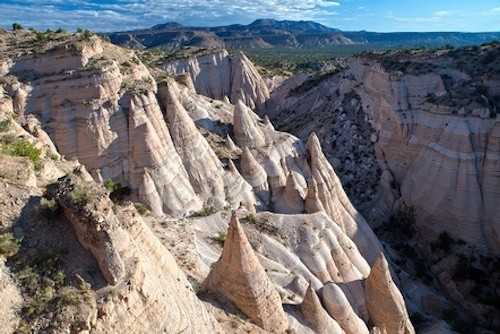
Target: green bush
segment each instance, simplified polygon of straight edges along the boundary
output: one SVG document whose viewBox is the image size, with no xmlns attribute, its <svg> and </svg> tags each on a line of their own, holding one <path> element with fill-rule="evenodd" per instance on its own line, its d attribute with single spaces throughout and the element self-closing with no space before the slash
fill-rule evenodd
<svg viewBox="0 0 500 334">
<path fill-rule="evenodd" d="M 105 188 L 109 191 L 109 196 L 115 205 L 116 204 L 120 203 L 124 198 L 125 197 L 131 194 L 131 189 L 128 187 L 120 185 L 122 184 L 117 183 L 110 179 L 106 179 L 103 184 Z"/>
<path fill-rule="evenodd" d="M 220 231 L 218 234 L 217 241 L 221 244 L 219 245 L 224 246 L 225 241 L 227 236 L 227 233 L 224 231 Z"/>
<path fill-rule="evenodd" d="M 73 189 L 70 194 L 70 199 L 73 205 L 84 205 L 88 203 L 90 201 L 94 194 L 91 188 L 85 185 L 81 184 L 82 185 L 76 185 Z"/>
<path fill-rule="evenodd" d="M 39 212 L 42 216 L 49 220 L 53 220 L 57 218 L 59 215 L 61 210 L 58 202 L 54 199 L 50 199 L 42 198 L 40 203 Z"/>
<path fill-rule="evenodd" d="M 36 148 L 35 146 L 25 139 L 21 138 L 17 138 L 7 135 L 2 138 L 2 147 L 4 152 L 10 155 L 14 156 L 27 157 L 36 164 L 40 163 L 41 159 L 41 150 Z"/>
<path fill-rule="evenodd" d="M 205 217 L 213 214 L 217 212 L 216 208 L 214 206 L 210 206 L 204 205 L 202 209 L 197 212 L 196 213 L 197 216 L 201 217 Z"/>
<path fill-rule="evenodd" d="M 4 132 L 8 130 L 9 129 L 12 122 L 13 121 L 9 118 L 2 121 L 0 121 L 0 132 Z"/>
<path fill-rule="evenodd" d="M 251 222 L 255 222 L 256 220 L 255 216 L 254 215 L 250 213 L 251 214 L 249 214 L 245 217 L 246 221 Z"/>
<path fill-rule="evenodd" d="M 21 245 L 21 241 L 20 240 L 15 238 L 12 233 L 5 233 L 0 235 L 0 254 L 5 256 L 8 257 L 15 255 L 20 249 Z"/>
<path fill-rule="evenodd" d="M 12 26 L 12 30 L 23 30 L 24 28 L 18 23 L 13 23 Z"/>
<path fill-rule="evenodd" d="M 149 209 L 147 205 L 140 203 L 134 203 L 134 205 L 139 214 L 145 216 L 149 214 Z"/>
</svg>

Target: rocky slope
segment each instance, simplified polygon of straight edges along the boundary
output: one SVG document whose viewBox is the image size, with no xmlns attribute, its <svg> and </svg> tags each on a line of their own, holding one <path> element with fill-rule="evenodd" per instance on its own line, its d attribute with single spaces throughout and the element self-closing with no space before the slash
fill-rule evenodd
<svg viewBox="0 0 500 334">
<path fill-rule="evenodd" d="M 193 80 L 186 74 L 171 79 L 156 71 L 156 80 L 131 51 L 122 50 L 93 36 L 51 33 L 47 43 L 38 43 L 35 32 L 2 32 L 2 87 L 1 116 L 2 164 L 0 188 L 3 233 L 11 231 L 22 240 L 17 254 L 1 251 L 16 283 L 2 279 L 9 289 L 8 308 L 21 304 L 15 290 L 23 294 L 19 328 L 29 332 L 183 332 L 204 333 L 250 331 L 311 333 L 329 327 L 347 332 L 354 330 L 345 316 L 357 319 L 357 326 L 367 332 L 376 320 L 377 326 L 390 328 L 393 322 L 402 320 L 411 328 L 407 313 L 401 312 L 395 320 L 389 315 L 371 317 L 364 284 L 382 247 L 364 218 L 355 210 L 345 194 L 315 135 L 305 144 L 290 134 L 276 131 L 268 119 L 262 120 L 245 105 L 245 96 L 254 96 L 249 86 L 243 86 L 236 105 L 198 95 Z M 325 305 L 321 321 L 301 312 L 299 306 L 307 289 L 308 280 Z M 382 282 L 378 293 L 402 307 L 400 295 L 394 294 L 395 287 Z M 245 66 L 239 66 L 233 77 L 246 76 Z M 13 329 L 12 314 L 0 313 Z M 229 209 L 236 209 L 230 224 Z M 254 213 L 263 209 L 277 212 Z M 335 294 L 320 292 L 335 289 Z"/>
<path fill-rule="evenodd" d="M 401 250 L 402 244 L 388 229 L 410 228 L 403 234 L 412 247 L 420 246 L 432 270 L 452 297 L 484 323 L 492 323 L 487 313 L 471 305 L 476 302 L 487 308 L 496 306 L 486 295 L 495 294 L 494 282 L 479 282 L 480 278 L 468 273 L 477 271 L 495 277 L 500 273 L 487 261 L 496 261 L 500 247 L 499 239 L 500 213 L 494 202 L 499 196 L 498 174 L 499 120 L 497 115 L 499 99 L 499 44 L 493 43 L 485 46 L 453 50 L 429 51 L 399 51 L 382 54 L 367 53 L 352 59 L 349 66 L 345 71 L 303 81 L 297 80 L 288 85 L 288 96 L 278 89 L 272 96 L 267 111 L 277 128 L 292 132 L 301 138 L 307 138 L 314 130 L 322 140 L 326 155 L 332 162 L 349 196 L 371 223 L 392 235 L 386 239 Z M 462 268 L 465 260 L 460 257 L 470 258 L 470 268 Z M 416 218 L 416 230 L 412 231 L 412 217 Z M 476 284 L 484 287 L 472 289 Z M 406 254 L 413 253 L 406 248 Z"/>
</svg>

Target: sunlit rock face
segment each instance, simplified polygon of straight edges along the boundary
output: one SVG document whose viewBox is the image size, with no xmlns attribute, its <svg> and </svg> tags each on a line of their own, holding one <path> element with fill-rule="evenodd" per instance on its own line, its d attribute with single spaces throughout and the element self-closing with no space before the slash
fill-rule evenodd
<svg viewBox="0 0 500 334">
<path fill-rule="evenodd" d="M 193 81 L 197 92 L 202 95 L 223 101 L 227 97 L 231 103 L 235 104 L 239 101 L 241 101 L 250 108 L 261 110 L 264 106 L 266 101 L 269 97 L 269 90 L 255 67 L 242 52 L 238 52 L 231 56 L 224 50 L 210 54 L 186 60 L 179 60 L 168 63 L 162 66 L 163 70 L 171 74 L 189 73 Z"/>
</svg>

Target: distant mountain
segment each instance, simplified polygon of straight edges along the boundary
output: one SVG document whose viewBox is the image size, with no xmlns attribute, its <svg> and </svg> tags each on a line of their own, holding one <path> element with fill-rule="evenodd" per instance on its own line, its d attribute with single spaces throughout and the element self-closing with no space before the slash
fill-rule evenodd
<svg viewBox="0 0 500 334">
<path fill-rule="evenodd" d="M 111 33 L 107 34 L 113 43 L 144 48 L 159 47 L 168 50 L 176 50 L 184 46 L 198 46 L 208 48 L 248 49 L 278 47 L 302 48 L 307 47 L 329 47 L 337 45 L 356 44 L 364 44 L 406 46 L 428 45 L 437 46 L 448 44 L 456 45 L 479 44 L 495 40 L 500 40 L 500 32 L 482 33 L 439 32 L 421 33 L 408 32 L 380 33 L 362 31 L 356 32 L 346 32 L 311 21 L 280 21 L 272 19 L 259 19 L 248 25 L 233 25 L 213 27 L 187 27 L 175 22 L 170 22 L 154 26 L 148 29 Z"/>
</svg>

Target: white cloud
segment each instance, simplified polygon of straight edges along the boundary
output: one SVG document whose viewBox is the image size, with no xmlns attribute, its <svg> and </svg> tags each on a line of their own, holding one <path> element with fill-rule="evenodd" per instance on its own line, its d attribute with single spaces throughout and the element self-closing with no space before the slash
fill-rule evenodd
<svg viewBox="0 0 500 334">
<path fill-rule="evenodd" d="M 500 12 L 500 7 L 497 7 L 490 9 L 490 12 L 495 12 L 493 13 Z"/>
<path fill-rule="evenodd" d="M 435 17 L 444 17 L 449 15 L 451 13 L 448 11 L 443 10 L 439 11 L 436 11 L 434 14 Z"/>
</svg>

